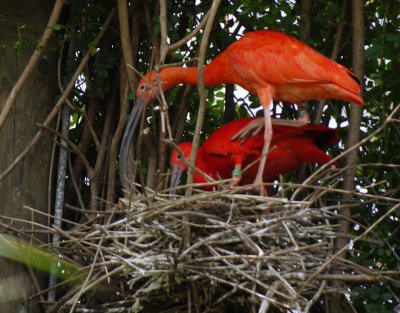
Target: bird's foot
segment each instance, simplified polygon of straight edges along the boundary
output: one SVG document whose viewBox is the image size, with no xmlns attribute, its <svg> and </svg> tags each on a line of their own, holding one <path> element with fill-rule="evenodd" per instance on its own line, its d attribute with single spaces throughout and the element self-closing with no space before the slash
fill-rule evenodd
<svg viewBox="0 0 400 313">
<path fill-rule="evenodd" d="M 257 118 L 252 121 L 249 123 L 238 132 L 231 138 L 232 141 L 236 140 L 240 140 L 241 143 L 244 143 L 249 136 L 253 136 L 257 134 L 261 131 L 264 126 L 264 121 L 262 117 L 261 118 Z"/>
</svg>

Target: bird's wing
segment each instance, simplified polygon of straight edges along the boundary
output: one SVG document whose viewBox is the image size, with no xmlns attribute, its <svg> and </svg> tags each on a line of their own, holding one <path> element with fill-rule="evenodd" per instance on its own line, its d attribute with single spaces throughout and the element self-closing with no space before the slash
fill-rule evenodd
<svg viewBox="0 0 400 313">
<path fill-rule="evenodd" d="M 292 151 L 298 151 L 298 157 L 304 162 L 314 162 L 324 164 L 332 160 L 332 157 L 327 154 L 317 146 L 315 144 L 311 139 L 307 138 L 300 139 L 298 138 L 294 138 L 292 139 L 288 139 L 287 143 L 289 144 Z"/>
<path fill-rule="evenodd" d="M 244 144 L 240 144 L 240 140 L 236 140 L 232 141 L 231 138 L 244 127 L 255 118 L 242 118 L 229 123 L 224 125 L 218 129 L 212 134 L 209 137 L 203 144 L 204 152 L 206 153 L 220 155 L 224 156 L 241 154 L 239 155 L 252 155 L 258 152 L 252 150 L 258 150 L 263 145 L 263 141 L 262 136 L 254 136 L 247 139 Z"/>
<path fill-rule="evenodd" d="M 255 74 L 259 80 L 270 84 L 279 85 L 291 83 L 312 83 L 314 82 L 325 83 L 329 82 L 356 93 L 360 91 L 360 87 L 349 70 L 337 63 L 331 60 L 303 43 L 289 36 L 278 32 L 268 31 L 257 31 L 244 36 L 229 47 L 229 53 L 230 61 L 236 70 L 246 79 L 251 78 L 252 80 Z M 249 74 L 248 69 L 252 69 L 253 73 Z M 245 77 L 250 74 L 253 77 Z"/>
<path fill-rule="evenodd" d="M 280 141 L 286 139 L 291 138 L 302 137 L 311 139 L 317 146 L 322 148 L 330 145 L 335 143 L 340 140 L 336 130 L 324 125 L 319 125 L 309 124 L 302 127 L 294 127 L 282 125 L 273 125 L 274 135 L 273 133 L 272 143 Z"/>
</svg>

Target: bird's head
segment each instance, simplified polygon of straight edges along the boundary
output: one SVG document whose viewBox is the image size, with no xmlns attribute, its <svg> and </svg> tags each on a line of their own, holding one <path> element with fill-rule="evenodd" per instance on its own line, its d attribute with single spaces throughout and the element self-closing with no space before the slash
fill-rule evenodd
<svg viewBox="0 0 400 313">
<path fill-rule="evenodd" d="M 155 98 L 157 95 L 159 91 L 159 87 L 157 83 L 157 76 L 156 71 L 153 70 L 145 75 L 140 81 L 137 88 L 136 92 L 137 98 L 141 100 L 146 103 L 152 102 Z"/>
<path fill-rule="evenodd" d="M 185 171 L 189 170 L 188 169 L 188 166 L 184 159 L 189 160 L 192 146 L 192 142 L 184 142 L 178 145 L 178 146 L 182 152 L 182 154 L 179 153 L 177 149 L 174 149 L 171 154 L 170 161 L 170 163 L 172 167 L 176 166 L 181 168 Z"/>
<path fill-rule="evenodd" d="M 182 154 L 177 151 L 179 150 L 174 149 L 171 154 L 170 161 L 172 173 L 171 174 L 171 181 L 170 183 L 171 193 L 175 193 L 176 188 L 179 183 L 181 177 L 183 172 L 188 170 L 188 166 L 184 159 L 189 160 L 192 146 L 192 142 L 184 142 L 178 145 L 178 146 L 182 152 Z"/>
<path fill-rule="evenodd" d="M 164 91 L 176 85 L 183 83 L 193 83 L 197 78 L 197 68 L 185 68 L 178 66 L 173 66 L 171 67 L 165 67 L 158 71 L 154 70 L 150 72 L 143 76 L 138 85 L 136 92 L 137 96 L 137 100 L 147 103 L 152 102 L 157 96 L 160 92 L 160 88 Z"/>
</svg>

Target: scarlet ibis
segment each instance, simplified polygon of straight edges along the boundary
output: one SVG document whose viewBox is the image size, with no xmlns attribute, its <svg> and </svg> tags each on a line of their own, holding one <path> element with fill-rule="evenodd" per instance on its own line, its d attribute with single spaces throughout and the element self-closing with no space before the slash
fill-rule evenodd
<svg viewBox="0 0 400 313">
<path fill-rule="evenodd" d="M 174 149 L 171 154 L 170 158 L 170 162 L 172 170 L 171 183 L 171 188 L 174 189 L 178 184 L 180 179 L 183 172 L 188 170 L 188 166 L 187 163 L 190 158 L 190 155 L 192 146 L 192 142 L 183 142 L 178 145 L 184 155 L 182 157 L 179 153 L 178 150 Z M 195 167 L 210 177 L 215 180 L 218 179 L 217 175 L 220 175 L 218 170 L 218 166 L 214 167 L 214 163 L 206 163 L 204 152 L 202 147 L 198 147 L 196 159 L 195 163 Z M 207 178 L 199 172 L 195 170 L 194 175 L 194 183 L 206 183 L 210 181 Z M 210 157 L 216 160 L 220 159 L 221 163 L 225 161 L 225 158 L 221 156 Z M 201 188 L 205 190 L 212 190 L 212 186 L 208 185 L 203 185 Z M 186 158 L 186 162 L 185 162 L 182 158 Z M 227 178 L 226 176 L 223 178 Z"/>
<path fill-rule="evenodd" d="M 206 174 L 214 179 L 226 179 L 231 177 L 231 173 L 238 172 L 233 184 L 250 184 L 258 174 L 257 161 L 241 175 L 240 169 L 248 166 L 260 158 L 263 145 L 263 135 L 250 136 L 242 145 L 239 140 L 232 141 L 230 137 L 256 118 L 243 118 L 227 124 L 216 130 L 204 143 L 198 150 L 195 163 L 196 167 Z M 273 148 L 267 157 L 268 167 L 263 174 L 264 181 L 269 182 L 275 180 L 280 174 L 284 174 L 298 167 L 305 162 L 314 162 L 324 164 L 333 159 L 321 149 L 340 140 L 335 130 L 326 126 L 309 124 L 301 127 L 273 125 L 273 136 L 271 142 Z M 176 149 L 171 154 L 170 161 L 173 171 L 171 182 L 172 187 L 176 186 L 183 171 L 188 169 L 187 163 L 182 158 Z M 186 159 L 189 160 L 192 145 L 189 141 L 178 145 Z M 195 170 L 194 183 L 208 183 L 207 178 Z M 207 190 L 212 190 L 212 185 L 205 185 L 200 188 Z"/>
<path fill-rule="evenodd" d="M 204 86 L 213 86 L 223 84 L 236 84 L 257 95 L 264 110 L 264 134 L 262 158 L 254 184 L 258 185 L 262 183 L 262 176 L 264 172 L 265 156 L 268 150 L 272 135 L 272 127 L 269 107 L 272 100 L 295 103 L 300 104 L 305 101 L 315 99 L 336 99 L 363 105 L 363 100 L 360 96 L 360 85 L 356 75 L 346 68 L 319 53 L 310 47 L 292 37 L 277 31 L 262 30 L 247 33 L 221 53 L 210 63 L 204 68 Z M 152 101 L 159 92 L 159 77 L 163 91 L 180 83 L 197 84 L 198 77 L 197 67 L 168 67 L 162 69 L 159 74 L 153 71 L 145 75 L 141 80 L 137 88 L 137 98 L 134 110 L 141 112 L 144 104 Z M 139 113 L 132 113 L 130 117 L 138 119 Z M 126 130 L 132 134 L 133 130 Z M 129 143 L 131 135 L 127 137 Z M 133 126 L 138 122 L 132 122 Z"/>
</svg>

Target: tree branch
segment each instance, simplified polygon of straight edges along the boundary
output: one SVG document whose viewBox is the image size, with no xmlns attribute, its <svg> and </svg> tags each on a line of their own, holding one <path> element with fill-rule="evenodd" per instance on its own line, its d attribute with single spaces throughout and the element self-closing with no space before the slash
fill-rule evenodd
<svg viewBox="0 0 400 313">
<path fill-rule="evenodd" d="M 123 56 L 125 64 L 134 64 L 132 52 L 131 39 L 129 31 L 129 27 L 128 10 L 127 0 L 118 0 L 118 10 L 119 20 L 121 39 L 121 44 Z M 133 86 L 133 82 L 135 81 L 135 77 L 134 73 L 126 67 L 126 71 L 128 78 L 130 89 L 132 91 L 134 91 Z"/>
<path fill-rule="evenodd" d="M 364 24 L 364 1 L 360 0 L 353 0 L 352 5 L 353 33 L 353 68 L 355 73 L 362 83 L 364 73 L 364 47 L 365 43 Z M 350 108 L 349 127 L 347 142 L 345 143 L 345 147 L 348 148 L 354 146 L 359 141 L 361 120 L 361 107 L 353 104 Z M 346 156 L 346 169 L 344 173 L 344 184 L 343 186 L 345 190 L 353 190 L 355 185 L 355 167 L 357 159 L 357 154 L 358 150 L 354 149 Z M 348 221 L 344 220 L 341 224 L 341 228 L 342 232 L 346 233 L 350 225 Z M 336 244 L 337 248 L 342 250 L 345 255 L 346 250 L 341 249 L 347 243 L 344 241 L 339 239 Z M 349 207 L 341 213 L 348 218 L 352 213 Z M 351 196 L 344 196 L 343 199 L 346 202 L 351 200 Z"/>
<path fill-rule="evenodd" d="M 160 49 L 160 64 L 164 64 L 168 49 L 167 36 L 168 38 L 167 29 L 167 16 L 166 1 L 164 0 L 159 0 L 160 16 L 160 31 L 161 35 L 160 42 L 161 40 Z"/>
<path fill-rule="evenodd" d="M 78 77 L 82 72 L 86 64 L 89 60 L 92 53 L 91 51 L 88 51 L 83 58 L 80 64 L 76 70 L 74 74 L 70 80 L 64 92 L 58 100 L 54 107 L 44 122 L 42 126 L 49 126 L 54 117 L 57 115 L 62 105 L 71 92 L 75 86 L 75 83 Z M 39 129 L 32 140 L 28 145 L 14 160 L 0 175 L 0 182 L 26 157 L 29 152 L 37 143 L 41 137 L 44 129 Z M 113 9 L 108 16 L 93 44 L 97 46 L 101 39 L 104 35 L 108 28 L 108 27 L 112 20 L 115 11 Z"/>
<path fill-rule="evenodd" d="M 168 45 L 168 52 L 175 50 L 181 47 L 185 44 L 191 39 L 198 34 L 201 29 L 203 28 L 207 21 L 210 15 L 211 11 L 210 9 L 204 16 L 197 27 L 190 33 L 188 34 L 180 40 L 176 42 L 173 44 Z"/>
<path fill-rule="evenodd" d="M 206 100 L 207 96 L 204 85 L 204 69 L 205 57 L 208 43 L 213 23 L 221 0 L 214 0 L 211 7 L 210 11 L 210 15 L 207 21 L 204 32 L 203 37 L 201 44 L 199 53 L 198 74 L 198 90 L 200 101 L 196 124 L 195 131 L 193 138 L 193 143 L 190 158 L 191 162 L 194 166 L 200 138 L 200 133 L 203 125 L 206 106 Z M 190 185 L 193 183 L 193 178 L 194 174 L 193 170 L 190 166 L 188 172 L 187 184 Z M 190 196 L 192 192 L 192 188 L 190 186 L 186 191 L 186 196 Z"/>
<path fill-rule="evenodd" d="M 54 30 L 54 26 L 58 20 L 65 2 L 62 0 L 57 0 L 55 4 L 47 25 L 41 37 L 35 50 L 32 55 L 30 60 L 16 83 L 11 91 L 9 96 L 6 101 L 0 115 L 0 129 L 3 127 L 4 123 L 14 104 L 19 93 L 38 64 L 43 53 L 44 49 L 47 45 L 50 38 Z"/>
</svg>

